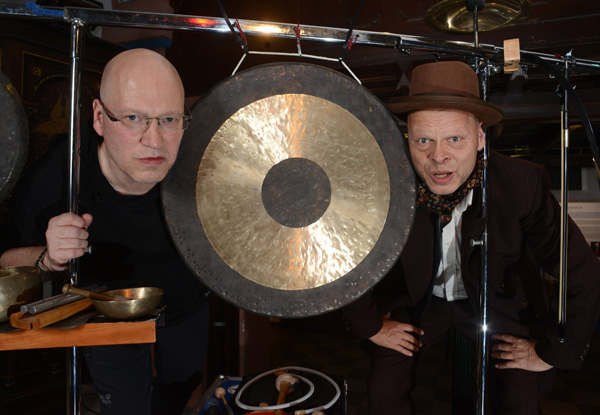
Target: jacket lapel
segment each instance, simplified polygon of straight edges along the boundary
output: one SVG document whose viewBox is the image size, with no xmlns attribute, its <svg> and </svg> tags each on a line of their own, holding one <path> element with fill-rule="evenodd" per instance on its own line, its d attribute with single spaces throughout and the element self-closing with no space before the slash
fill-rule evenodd
<svg viewBox="0 0 600 415">
<path fill-rule="evenodd" d="M 433 228 L 431 220 L 431 214 L 424 208 L 417 208 L 411 233 L 401 255 L 402 262 L 408 293 L 411 299 L 412 304 L 415 306 L 427 291 L 431 280 L 433 257 Z"/>
<path fill-rule="evenodd" d="M 419 207 L 416 211 L 412 229 L 401 255 L 402 264 L 407 288 L 412 304 L 416 305 L 427 291 L 432 273 L 433 255 L 433 225 L 431 219 L 431 213 L 425 208 Z M 481 241 L 483 236 L 486 220 L 481 217 L 481 191 L 478 187 L 473 196 L 473 203 L 462 215 L 461 267 L 463 280 L 470 299 L 477 301 L 480 275 L 479 246 L 471 246 L 470 240 Z"/>
<path fill-rule="evenodd" d="M 481 217 L 481 191 L 478 187 L 473 196 L 473 203 L 463 214 L 462 221 L 461 266 L 462 278 L 469 297 L 472 301 L 477 299 L 480 276 L 480 267 L 479 254 L 481 246 L 471 246 L 471 241 L 482 241 L 486 220 Z"/>
</svg>

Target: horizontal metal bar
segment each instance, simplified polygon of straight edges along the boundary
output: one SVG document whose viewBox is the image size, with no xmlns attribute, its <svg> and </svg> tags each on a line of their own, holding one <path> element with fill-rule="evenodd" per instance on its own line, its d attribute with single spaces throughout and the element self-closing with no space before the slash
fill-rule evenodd
<svg viewBox="0 0 600 415">
<path fill-rule="evenodd" d="M 160 14 L 144 12 L 107 10 L 69 7 L 61 8 L 28 8 L 22 4 L 0 3 L 0 15 L 72 21 L 76 20 L 84 24 L 108 26 L 135 27 L 168 30 L 185 30 L 227 33 L 231 31 L 224 18 L 174 14 Z M 380 32 L 354 30 L 351 36 L 356 37 L 356 44 L 405 49 L 417 49 L 439 51 L 453 54 L 490 58 L 503 52 L 502 47 L 482 43 L 477 48 L 467 42 L 438 40 L 417 36 Z M 270 36 L 295 39 L 297 29 L 302 40 L 342 43 L 346 41 L 348 29 L 284 23 L 267 22 L 241 19 L 237 20 L 230 19 L 230 23 L 238 22 L 241 29 L 246 35 L 261 36 Z M 600 62 L 581 59 L 574 59 L 572 70 L 582 70 L 600 73 Z M 562 56 L 529 52 L 526 53 L 534 54 L 545 60 L 558 63 L 565 62 Z"/>
</svg>

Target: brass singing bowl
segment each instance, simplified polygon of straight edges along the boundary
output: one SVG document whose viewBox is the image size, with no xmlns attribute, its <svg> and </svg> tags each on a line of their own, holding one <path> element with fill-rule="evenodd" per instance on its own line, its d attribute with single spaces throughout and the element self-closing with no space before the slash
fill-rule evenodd
<svg viewBox="0 0 600 415">
<path fill-rule="evenodd" d="M 20 310 L 21 305 L 27 304 L 41 299 L 42 293 L 42 285 L 39 271 L 36 267 L 30 266 L 24 266 L 20 267 L 14 267 L 0 268 L 0 322 L 4 322 L 9 320 L 11 314 Z"/>
<path fill-rule="evenodd" d="M 108 291 L 103 293 L 109 295 L 119 295 L 132 299 L 130 300 L 114 300 L 110 301 L 100 300 L 92 300 L 95 307 L 98 312 L 111 319 L 128 320 L 148 315 L 160 304 L 163 294 L 163 290 L 155 287 L 139 287 L 137 288 L 121 289 Z"/>
</svg>

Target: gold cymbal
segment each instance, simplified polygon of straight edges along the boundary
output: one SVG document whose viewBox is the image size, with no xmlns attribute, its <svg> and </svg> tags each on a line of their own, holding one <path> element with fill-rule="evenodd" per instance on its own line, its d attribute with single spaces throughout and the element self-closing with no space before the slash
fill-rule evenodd
<svg viewBox="0 0 600 415">
<path fill-rule="evenodd" d="M 356 267 L 373 248 L 386 222 L 390 200 L 390 179 L 381 149 L 370 131 L 349 111 L 325 99 L 305 94 L 281 94 L 258 100 L 242 108 L 230 117 L 213 136 L 206 149 L 198 171 L 196 193 L 198 214 L 207 237 L 216 253 L 235 271 L 262 286 L 283 290 L 297 290 L 315 288 L 339 279 Z M 269 174 L 274 175 L 277 189 L 269 190 L 263 184 Z M 299 204 L 305 207 L 288 216 L 276 213 Z M 274 192 L 272 198 L 265 198 L 264 192 Z"/>
<path fill-rule="evenodd" d="M 435 5 L 428 9 L 424 17 L 424 21 L 427 26 L 435 30 L 452 33 L 461 33 L 468 34 L 474 31 L 473 13 L 467 10 L 466 4 L 465 0 L 445 0 L 435 4 Z M 527 18 L 531 10 L 530 0 L 497 0 L 495 1 L 488 1 L 482 9 L 478 11 L 478 32 L 491 31 L 512 25 Z"/>
</svg>

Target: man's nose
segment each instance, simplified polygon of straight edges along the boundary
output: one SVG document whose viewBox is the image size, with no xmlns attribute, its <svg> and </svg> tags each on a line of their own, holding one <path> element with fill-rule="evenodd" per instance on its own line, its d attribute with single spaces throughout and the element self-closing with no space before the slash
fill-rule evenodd
<svg viewBox="0 0 600 415">
<path fill-rule="evenodd" d="M 430 157 L 433 160 L 438 163 L 442 163 L 448 159 L 448 153 L 442 144 L 436 143 L 432 146 L 431 150 Z"/>
<path fill-rule="evenodd" d="M 154 148 L 158 148 L 163 144 L 162 130 L 159 124 L 159 120 L 155 118 L 150 118 L 148 121 L 147 127 L 142 136 L 141 140 L 142 144 L 148 147 Z"/>
</svg>

